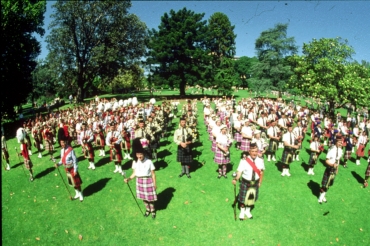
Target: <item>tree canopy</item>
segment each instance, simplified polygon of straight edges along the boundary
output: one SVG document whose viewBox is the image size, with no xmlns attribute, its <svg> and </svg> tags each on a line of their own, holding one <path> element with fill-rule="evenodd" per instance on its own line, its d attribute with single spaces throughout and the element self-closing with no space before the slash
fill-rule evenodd
<svg viewBox="0 0 370 246">
<path fill-rule="evenodd" d="M 153 29 L 150 32 L 150 40 L 148 44 L 149 51 L 148 52 L 147 62 L 155 65 L 150 67 L 156 80 L 168 83 L 172 87 L 180 88 L 180 95 L 185 95 L 185 91 L 186 85 L 193 85 L 199 83 L 200 80 L 204 79 L 205 60 L 209 60 L 209 56 L 207 57 L 206 35 L 207 31 L 206 22 L 202 20 L 205 14 L 198 14 L 184 8 L 176 12 L 172 10 L 161 17 L 161 22 L 157 30 Z"/>
<path fill-rule="evenodd" d="M 34 34 L 44 35 L 43 23 L 44 19 L 44 14 L 46 10 L 46 1 L 16 0 L 9 0 L 7 1 L 1 1 L 1 40 L 3 41 L 1 45 L 1 80 L 4 85 L 11 85 L 12 89 L 9 90 L 4 88 L 1 93 L 1 111 L 3 117 L 14 119 L 15 115 L 14 107 L 25 103 L 28 95 L 32 89 L 32 78 L 31 74 L 36 66 L 36 59 L 42 49 Z"/>
<path fill-rule="evenodd" d="M 295 40 L 294 37 L 287 37 L 287 32 L 288 24 L 277 23 L 274 27 L 262 32 L 258 39 L 256 40 L 255 45 L 258 61 L 252 68 L 252 78 L 250 81 L 249 86 L 253 89 L 258 91 L 273 90 L 277 90 L 281 92 L 292 73 L 290 65 L 286 63 L 285 58 L 296 53 L 298 48 L 295 44 Z"/>
<path fill-rule="evenodd" d="M 131 6 L 131 1 L 57 1 L 53 6 L 56 12 L 52 15 L 53 19 L 49 27 L 51 30 L 50 34 L 47 38 L 49 53 L 48 60 L 59 73 L 59 78 L 65 84 L 76 84 L 78 89 L 77 97 L 80 101 L 86 96 L 86 89 L 96 89 L 94 81 L 99 77 L 99 82 L 107 84 L 111 83 L 118 73 L 119 69 L 123 70 L 128 69 L 145 53 L 145 44 L 147 36 L 147 29 L 145 23 L 141 22 L 136 15 L 129 14 L 128 10 Z"/>
<path fill-rule="evenodd" d="M 341 106 L 349 102 L 356 106 L 368 106 L 370 103 L 370 94 L 368 93 L 370 86 L 369 71 L 365 66 L 352 62 L 352 56 L 354 53 L 353 47 L 349 46 L 348 41 L 340 38 L 323 38 L 318 40 L 314 39 L 309 43 L 303 45 L 303 56 L 295 55 L 289 58 L 289 63 L 294 67 L 294 72 L 288 84 L 288 88 L 296 88 L 304 95 L 323 99 L 330 103 L 330 108 L 332 115 L 334 112 L 334 106 L 336 102 Z"/>
</svg>

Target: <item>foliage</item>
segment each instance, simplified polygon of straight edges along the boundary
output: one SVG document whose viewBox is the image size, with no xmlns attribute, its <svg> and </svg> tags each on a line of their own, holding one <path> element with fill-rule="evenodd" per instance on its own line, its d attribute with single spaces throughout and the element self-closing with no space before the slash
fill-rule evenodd
<svg viewBox="0 0 370 246">
<path fill-rule="evenodd" d="M 1 93 L 1 108 L 2 116 L 8 118 L 15 118 L 14 107 L 26 102 L 27 97 L 32 88 L 32 81 L 31 74 L 36 66 L 36 57 L 39 55 L 41 48 L 39 43 L 34 36 L 35 33 L 43 37 L 44 31 L 43 27 L 44 15 L 46 8 L 46 1 L 16 0 L 11 0 L 5 1 L 1 0 L 1 40 L 3 40 L 1 47 L 1 80 L 3 85 L 9 85 L 13 89 L 3 89 Z"/>
<path fill-rule="evenodd" d="M 268 29 L 267 31 L 263 31 L 255 43 L 255 48 L 257 52 L 258 63 L 253 66 L 252 71 L 253 76 L 250 80 L 249 85 L 252 89 L 259 91 L 274 90 L 282 91 L 292 72 L 289 64 L 285 60 L 287 56 L 297 53 L 297 48 L 294 37 L 287 37 L 287 32 L 288 24 L 283 24 L 279 23 L 273 28 Z"/>
<path fill-rule="evenodd" d="M 59 79 L 65 83 L 74 86 L 74 83 L 78 88 L 78 99 L 81 100 L 85 97 L 86 88 L 93 89 L 94 79 L 99 76 L 101 83 L 105 83 L 109 84 L 117 74 L 119 69 L 127 69 L 139 59 L 145 52 L 146 29 L 146 25 L 138 19 L 137 15 L 129 14 L 128 10 L 131 6 L 131 1 L 120 1 L 116 2 L 108 1 L 57 1 L 53 6 L 55 11 L 52 17 L 54 18 L 50 25 L 51 30 L 50 34 L 47 38 L 49 53 L 48 59 L 59 73 Z"/>
<path fill-rule="evenodd" d="M 185 95 L 185 91 L 186 85 L 191 85 L 198 84 L 204 74 L 204 63 L 208 58 L 206 48 L 206 21 L 202 21 L 204 14 L 198 14 L 184 8 L 176 12 L 172 10 L 161 17 L 161 22 L 157 30 L 153 29 L 149 32 L 150 38 L 148 45 L 149 50 L 147 56 L 147 63 L 152 65 L 152 73 L 158 79 L 150 82 L 161 81 L 168 84 L 171 88 L 175 87 L 180 89 L 180 95 Z"/>
<path fill-rule="evenodd" d="M 251 69 L 255 63 L 256 64 L 258 61 L 259 60 L 255 57 L 252 57 L 252 58 L 245 56 L 243 56 L 236 60 L 235 59 L 234 65 L 235 73 L 236 73 L 238 77 L 237 81 L 240 81 L 239 86 L 243 87 L 243 88 L 247 87 L 247 81 L 251 78 L 252 74 L 252 70 Z"/>
<path fill-rule="evenodd" d="M 143 72 L 144 70 L 137 64 L 133 64 L 129 69 L 124 71 L 120 70 L 119 71 L 117 76 L 113 79 L 112 83 L 112 87 L 115 88 L 138 88 L 142 87 L 142 82 Z"/>
<path fill-rule="evenodd" d="M 289 84 L 289 88 L 296 88 L 304 95 L 310 95 L 330 102 L 330 110 L 333 114 L 335 102 L 341 105 L 349 102 L 356 106 L 368 106 L 370 102 L 369 93 L 362 93 L 369 90 L 369 70 L 365 67 L 357 63 L 350 63 L 354 50 L 349 46 L 347 41 L 340 38 L 323 38 L 319 40 L 314 39 L 309 43 L 303 45 L 303 56 L 295 55 L 289 58 L 289 62 L 294 68 L 294 74 L 291 78 Z"/>
</svg>

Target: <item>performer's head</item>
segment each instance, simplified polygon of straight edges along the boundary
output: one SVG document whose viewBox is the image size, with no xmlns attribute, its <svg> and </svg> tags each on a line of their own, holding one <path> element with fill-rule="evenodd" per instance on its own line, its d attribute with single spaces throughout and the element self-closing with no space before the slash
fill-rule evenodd
<svg viewBox="0 0 370 246">
<path fill-rule="evenodd" d="M 254 133 L 254 138 L 259 139 L 260 139 L 260 135 L 261 131 L 259 130 L 255 130 Z"/>
<path fill-rule="evenodd" d="M 258 149 L 256 143 L 251 143 L 250 146 L 249 154 L 253 160 L 254 159 L 257 157 L 258 153 Z"/>
<path fill-rule="evenodd" d="M 221 133 L 221 134 L 225 135 L 227 132 L 227 126 L 225 125 L 221 125 L 220 129 Z"/>
<path fill-rule="evenodd" d="M 181 118 L 180 121 L 180 125 L 181 127 L 185 127 L 186 123 L 186 122 L 185 118 Z"/>
<path fill-rule="evenodd" d="M 140 138 L 136 138 L 133 140 L 132 153 L 135 160 L 136 161 L 140 160 L 140 161 L 144 159 L 144 148 L 142 146 Z"/>
<path fill-rule="evenodd" d="M 60 143 L 61 148 L 64 148 L 69 145 L 67 143 L 63 138 L 62 140 L 61 138 Z"/>
<path fill-rule="evenodd" d="M 342 136 L 338 135 L 336 137 L 336 146 L 338 147 L 342 147 L 343 140 Z"/>
</svg>

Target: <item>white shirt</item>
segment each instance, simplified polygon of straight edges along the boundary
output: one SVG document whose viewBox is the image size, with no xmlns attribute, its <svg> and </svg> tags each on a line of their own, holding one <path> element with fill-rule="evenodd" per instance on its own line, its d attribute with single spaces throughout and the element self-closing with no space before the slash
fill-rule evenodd
<svg viewBox="0 0 370 246">
<path fill-rule="evenodd" d="M 242 178 L 251 181 L 252 179 L 252 174 L 254 170 L 253 169 L 249 163 L 248 163 L 244 158 L 240 160 L 239 165 L 237 169 L 238 172 L 242 172 Z M 258 170 L 259 169 L 261 171 L 265 170 L 264 160 L 262 158 L 256 157 L 255 161 L 254 162 Z M 259 175 L 256 172 L 255 174 L 255 180 L 256 180 L 260 179 Z M 252 160 L 250 157 L 251 156 L 246 157 L 249 158 Z"/>
<path fill-rule="evenodd" d="M 243 134 L 245 135 L 249 138 L 252 138 L 253 136 L 253 132 L 251 128 L 252 127 L 247 126 L 243 126 L 241 132 L 242 136 Z"/>
<path fill-rule="evenodd" d="M 336 163 L 338 164 L 341 157 L 342 157 L 343 153 L 343 152 L 342 148 L 338 148 L 335 146 L 334 146 L 328 150 L 328 155 L 327 153 L 326 159 L 331 161 L 331 163 Z"/>
<path fill-rule="evenodd" d="M 289 132 L 288 130 L 288 132 L 284 134 L 282 140 L 284 143 L 284 145 L 294 145 L 295 139 L 296 139 L 293 133 L 294 132 Z"/>
<path fill-rule="evenodd" d="M 143 161 L 137 160 L 139 161 L 133 161 L 132 168 L 135 172 L 136 177 L 146 177 L 151 176 L 151 171 L 155 170 L 154 164 L 153 163 L 150 159 L 144 158 Z"/>
<path fill-rule="evenodd" d="M 310 150 L 318 151 L 320 144 L 318 141 L 312 141 L 310 144 Z"/>
<path fill-rule="evenodd" d="M 219 144 L 224 146 L 228 146 L 229 142 L 228 143 L 228 138 L 226 134 L 219 133 L 216 138 L 216 143 L 220 143 Z"/>
</svg>

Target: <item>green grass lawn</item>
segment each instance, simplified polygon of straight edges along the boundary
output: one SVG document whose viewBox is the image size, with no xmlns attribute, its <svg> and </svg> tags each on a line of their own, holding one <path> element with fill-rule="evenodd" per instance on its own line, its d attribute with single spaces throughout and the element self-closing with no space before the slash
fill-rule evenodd
<svg viewBox="0 0 370 246">
<path fill-rule="evenodd" d="M 176 145 L 172 143 L 173 130 L 167 138 L 161 140 L 162 144 L 159 153 L 159 161 L 156 166 L 158 200 L 157 205 L 157 219 L 144 217 L 135 202 L 128 186 L 124 183 L 121 175 L 113 173 L 114 165 L 109 162 L 108 149 L 106 157 L 95 156 L 96 171 L 88 170 L 88 161 L 81 156 L 79 147 L 74 148 L 79 157 L 79 171 L 83 181 L 82 187 L 85 197 L 83 202 L 69 200 L 69 196 L 58 172 L 44 150 L 42 159 L 37 158 L 36 149 L 32 156 L 35 178 L 34 182 L 30 183 L 15 152 L 15 145 L 19 149 L 16 139 L 8 139 L 8 144 L 12 169 L 8 171 L 2 171 L 2 245 L 182 245 L 370 245 L 370 203 L 370 188 L 362 189 L 362 180 L 367 164 L 366 160 L 362 158 L 360 167 L 349 161 L 347 170 L 341 166 L 334 185 L 327 193 L 328 203 L 318 204 L 317 199 L 322 177 L 325 167 L 321 162 L 315 168 L 315 176 L 306 175 L 304 163 L 308 161 L 309 155 L 305 149 L 310 147 L 305 139 L 300 162 L 296 161 L 291 164 L 291 177 L 281 177 L 276 164 L 265 159 L 266 170 L 256 207 L 252 212 L 254 220 L 234 221 L 233 207 L 234 193 L 231 176 L 238 166 L 241 152 L 233 148 L 231 155 L 233 163 L 229 166 L 228 179 L 217 179 L 217 165 L 214 164 L 211 146 L 202 118 L 202 105 L 198 103 L 200 140 L 194 152 L 198 153 L 191 169 L 191 180 L 184 176 L 179 179 L 180 165 L 176 161 Z M 123 162 L 127 174 L 131 174 L 131 161 Z M 130 182 L 130 186 L 135 195 L 135 182 Z M 178 118 L 173 121 L 173 127 L 178 126 Z M 141 200 L 138 200 L 141 210 L 145 210 Z M 325 154 L 321 154 L 320 162 L 324 161 Z M 279 149 L 277 156 L 281 157 L 282 149 Z M 74 197 L 74 190 L 69 187 L 70 191 Z M 59 147 L 56 155 L 59 161 Z M 64 170 L 60 168 L 64 180 Z"/>
</svg>

